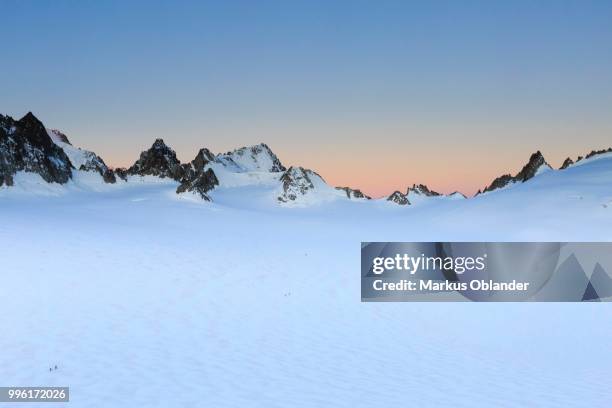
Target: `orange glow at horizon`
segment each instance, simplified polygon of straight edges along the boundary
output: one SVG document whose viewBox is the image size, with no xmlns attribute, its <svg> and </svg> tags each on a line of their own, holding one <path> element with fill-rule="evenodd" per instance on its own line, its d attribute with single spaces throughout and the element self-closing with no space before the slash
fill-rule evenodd
<svg viewBox="0 0 612 408">
<path fill-rule="evenodd" d="M 578 129 L 540 125 L 530 127 L 506 126 L 489 127 L 477 126 L 422 126 L 406 129 L 379 127 L 357 129 L 331 126 L 322 129 L 319 125 L 293 127 L 289 125 L 273 128 L 262 126 L 252 128 L 196 129 L 160 129 L 160 134 L 128 135 L 121 137 L 120 132 L 113 133 L 122 147 L 118 152 L 107 144 L 82 146 L 76 136 L 73 141 L 78 146 L 95 151 L 113 167 L 129 167 L 138 157 L 141 151 L 149 148 L 155 137 L 163 137 L 167 144 L 176 150 L 178 158 L 183 162 L 191 161 L 200 147 L 206 147 L 215 153 L 226 152 L 239 147 L 265 142 L 286 166 L 296 165 L 316 171 L 332 186 L 346 186 L 360 190 L 373 197 L 384 197 L 396 190 L 403 192 L 414 184 L 424 184 L 438 193 L 448 194 L 458 191 L 469 197 L 490 184 L 495 178 L 507 173 L 516 174 L 526 163 L 533 152 L 541 150 L 549 164 L 557 169 L 565 158 L 584 154 L 593 149 L 608 148 L 607 144 L 595 142 L 607 138 L 608 128 L 592 128 L 593 139 L 586 144 L 577 136 Z M 214 138 L 202 138 L 201 134 L 214 135 Z M 558 139 L 564 139 L 565 143 L 559 144 Z M 93 134 L 91 140 L 98 140 Z M 378 138 L 371 135 L 384 135 Z"/>
</svg>

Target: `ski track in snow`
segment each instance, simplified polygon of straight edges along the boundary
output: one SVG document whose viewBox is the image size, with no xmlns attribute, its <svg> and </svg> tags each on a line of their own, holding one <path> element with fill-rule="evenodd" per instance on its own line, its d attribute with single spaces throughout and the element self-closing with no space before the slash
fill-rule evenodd
<svg viewBox="0 0 612 408">
<path fill-rule="evenodd" d="M 467 407 L 605 407 L 612 401 L 611 304 L 541 303 L 514 304 L 440 303 L 360 303 L 360 241 L 446 241 L 459 240 L 608 241 L 612 239 L 612 209 L 601 205 L 611 200 L 612 157 L 563 170 L 546 172 L 526 183 L 468 200 L 440 200 L 403 207 L 382 201 L 329 200 L 309 207 L 289 208 L 275 204 L 276 177 L 247 175 L 259 181 L 252 185 L 236 177 L 235 187 L 212 191 L 213 204 L 175 194 L 176 183 L 148 178 L 93 187 L 92 174 L 78 174 L 68 187 L 41 185 L 30 175 L 17 175 L 17 187 L 0 189 L 0 256 L 2 267 L 0 328 L 0 385 L 71 386 L 70 403 L 53 405 L 76 407 L 159 407 L 182 406 L 231 407 L 303 407 L 440 406 Z M 19 407 L 40 406 L 20 402 Z"/>
</svg>

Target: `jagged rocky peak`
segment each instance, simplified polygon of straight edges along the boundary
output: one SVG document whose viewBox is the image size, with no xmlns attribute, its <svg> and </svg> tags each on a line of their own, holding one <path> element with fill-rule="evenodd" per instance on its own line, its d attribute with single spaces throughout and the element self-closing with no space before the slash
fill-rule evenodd
<svg viewBox="0 0 612 408">
<path fill-rule="evenodd" d="M 235 168 L 240 171 L 254 171 L 277 172 L 287 171 L 278 158 L 264 142 L 257 145 L 240 148 L 224 154 L 218 154 L 217 159 L 224 165 Z"/>
<path fill-rule="evenodd" d="M 63 150 L 52 141 L 44 126 L 32 113 L 28 112 L 24 117 L 17 121 L 9 116 L 0 115 L 0 185 L 14 185 L 13 176 L 19 171 L 37 173 L 47 182 L 65 183 L 71 179 L 73 166 L 69 158 Z"/>
<path fill-rule="evenodd" d="M 180 184 L 176 191 L 178 195 L 185 192 L 191 192 L 197 194 L 204 200 L 211 201 L 207 193 L 219 184 L 218 178 L 212 169 L 206 167 L 209 163 L 215 160 L 215 156 L 207 149 L 203 148 L 198 153 L 194 159 L 188 164 L 182 164 L 184 174 Z"/>
<path fill-rule="evenodd" d="M 562 170 L 563 170 L 569 167 L 574 164 L 574 162 L 570 157 L 566 158 L 559 169 Z"/>
<path fill-rule="evenodd" d="M 536 176 L 540 172 L 544 170 L 551 169 L 551 167 L 546 161 L 539 150 L 532 154 L 527 164 L 514 176 L 507 174 L 501 176 L 497 178 L 487 187 L 483 191 L 482 193 L 496 190 L 517 182 L 524 182 Z"/>
<path fill-rule="evenodd" d="M 71 145 L 66 135 L 58 130 L 48 129 L 47 132 L 55 144 L 59 146 L 66 153 L 74 167 L 81 171 L 93 171 L 98 173 L 106 183 L 116 183 L 116 178 L 115 173 L 109 169 L 101 157 L 97 155 L 93 152 L 78 148 Z"/>
<path fill-rule="evenodd" d="M 432 190 L 429 189 L 426 185 L 422 184 L 413 184 L 413 186 L 409 188 L 408 189 L 407 194 L 408 196 L 411 192 L 412 193 L 429 197 L 436 196 L 440 196 L 441 194 Z"/>
<path fill-rule="evenodd" d="M 194 169 L 202 169 L 209 163 L 215 161 L 215 156 L 210 150 L 206 148 L 202 148 L 198 153 L 194 159 L 191 163 Z"/>
<path fill-rule="evenodd" d="M 546 161 L 539 150 L 532 154 L 528 162 L 515 177 L 516 180 L 523 182 L 528 180 L 532 178 L 537 175 L 540 170 L 545 169 L 551 169 L 551 167 Z"/>
<path fill-rule="evenodd" d="M 289 202 L 294 201 L 300 197 L 305 195 L 314 190 L 315 186 L 314 182 L 315 178 L 323 179 L 314 171 L 300 167 L 291 166 L 290 168 L 286 170 L 280 178 L 282 185 L 282 193 L 276 198 L 281 202 Z"/>
<path fill-rule="evenodd" d="M 370 200 L 371 198 L 363 193 L 358 189 L 353 189 L 349 187 L 335 187 L 336 190 L 340 190 L 344 191 L 349 199 L 365 199 Z"/>
<path fill-rule="evenodd" d="M 151 148 L 141 153 L 139 158 L 128 170 L 128 175 L 142 175 L 140 176 L 150 175 L 164 178 L 168 177 L 177 181 L 181 181 L 184 176 L 184 169 L 176 156 L 175 151 L 166 145 L 162 139 L 156 139 Z"/>
<path fill-rule="evenodd" d="M 184 179 L 182 183 L 177 187 L 176 193 L 179 194 L 186 192 L 191 192 L 199 195 L 203 199 L 210 202 L 210 198 L 207 193 L 220 183 L 219 182 L 213 170 L 210 168 L 199 172 L 194 175 L 193 178 L 188 179 Z"/>
<path fill-rule="evenodd" d="M 388 196 L 387 200 L 399 205 L 410 205 L 410 203 L 406 195 L 402 193 L 399 191 L 395 191 L 390 195 Z"/>
<path fill-rule="evenodd" d="M 183 178 L 181 179 L 181 183 L 188 181 L 193 180 L 198 173 L 203 172 L 205 167 L 210 163 L 216 161 L 215 155 L 206 148 L 202 148 L 198 153 L 194 159 L 189 163 L 182 164 L 181 166 L 183 170 Z"/>
</svg>

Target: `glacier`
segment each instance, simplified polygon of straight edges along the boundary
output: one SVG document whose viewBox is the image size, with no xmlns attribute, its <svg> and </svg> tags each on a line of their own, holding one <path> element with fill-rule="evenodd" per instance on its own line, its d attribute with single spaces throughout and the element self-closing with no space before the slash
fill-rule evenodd
<svg viewBox="0 0 612 408">
<path fill-rule="evenodd" d="M 241 164 L 240 171 L 232 171 L 218 163 L 211 163 L 221 184 L 210 192 L 211 203 L 189 194 L 176 195 L 177 181 L 149 176 L 129 176 L 128 182 L 104 183 L 99 173 L 76 170 L 67 184 L 49 184 L 33 173 L 17 172 L 14 186 L 0 188 L 0 256 L 2 267 L 0 328 L 0 378 L 2 385 L 70 386 L 70 407 L 169 407 L 173 406 L 258 407 L 482 406 L 604 407 L 612 400 L 609 382 L 612 372 L 612 306 L 607 303 L 515 303 L 493 304 L 459 303 L 360 303 L 360 241 L 612 241 L 612 154 L 602 154 L 561 170 L 541 172 L 528 181 L 466 199 L 433 199 L 402 207 L 384 199 L 354 200 L 320 180 L 303 205 L 286 206 L 278 203 L 280 175 Z"/>
</svg>

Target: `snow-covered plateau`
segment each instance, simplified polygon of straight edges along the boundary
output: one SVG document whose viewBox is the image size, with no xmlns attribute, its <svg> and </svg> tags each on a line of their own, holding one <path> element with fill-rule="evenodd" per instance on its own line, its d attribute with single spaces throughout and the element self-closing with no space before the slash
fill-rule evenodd
<svg viewBox="0 0 612 408">
<path fill-rule="evenodd" d="M 327 185 L 316 172 L 294 167 L 285 169 L 275 157 L 257 158 L 268 146 L 260 145 L 254 150 L 239 150 L 191 163 L 190 169 L 174 166 L 163 169 L 182 174 L 182 179 L 139 174 L 162 156 L 141 155 L 140 164 L 113 183 L 103 181 L 103 171 L 74 169 L 67 183 L 50 183 L 33 171 L 18 170 L 0 190 L 0 258 L 2 262 L 0 334 L 0 386 L 70 386 L 70 407 L 521 407 L 607 407 L 612 400 L 612 307 L 607 303 L 360 303 L 360 241 L 612 241 L 612 153 L 601 153 L 560 170 L 532 171 L 534 177 L 470 198 L 442 195 L 418 198 L 418 205 L 400 205 L 385 199 L 349 198 L 352 194 Z M 63 146 L 70 160 L 100 159 Z M 195 183 L 210 168 L 217 177 L 205 186 Z M 177 187 L 186 182 L 197 191 L 177 194 Z M 159 145 L 157 151 L 172 162 L 172 154 Z M 421 193 L 408 190 L 408 200 Z"/>
</svg>

